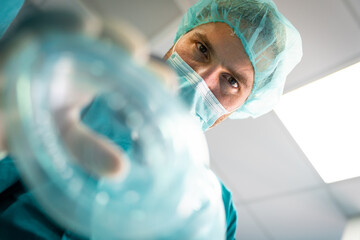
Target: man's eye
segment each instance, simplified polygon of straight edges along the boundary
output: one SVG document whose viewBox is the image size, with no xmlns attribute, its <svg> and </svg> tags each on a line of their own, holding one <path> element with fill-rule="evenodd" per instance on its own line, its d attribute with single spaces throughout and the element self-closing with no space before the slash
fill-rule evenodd
<svg viewBox="0 0 360 240">
<path fill-rule="evenodd" d="M 238 88 L 239 86 L 239 85 L 236 79 L 232 77 L 228 77 L 228 81 L 231 86 L 235 88 Z"/>
<path fill-rule="evenodd" d="M 197 43 L 197 47 L 200 52 L 207 56 L 207 52 L 208 52 L 207 48 L 202 44 L 201 43 Z"/>
</svg>

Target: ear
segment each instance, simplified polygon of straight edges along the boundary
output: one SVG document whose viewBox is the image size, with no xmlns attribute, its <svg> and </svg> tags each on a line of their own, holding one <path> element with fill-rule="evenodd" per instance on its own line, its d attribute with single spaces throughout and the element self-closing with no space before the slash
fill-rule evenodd
<svg viewBox="0 0 360 240">
<path fill-rule="evenodd" d="M 226 114 L 217 119 L 215 122 L 210 128 L 212 128 L 224 121 L 227 117 L 231 115 L 232 111 L 231 113 Z"/>
<path fill-rule="evenodd" d="M 163 59 L 164 60 L 166 61 L 171 55 L 173 51 L 174 45 L 173 45 L 164 56 Z"/>
</svg>

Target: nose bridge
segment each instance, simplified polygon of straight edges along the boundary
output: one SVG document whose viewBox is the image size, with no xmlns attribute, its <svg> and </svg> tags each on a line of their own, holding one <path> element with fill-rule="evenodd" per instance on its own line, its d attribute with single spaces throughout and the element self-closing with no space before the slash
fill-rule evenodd
<svg viewBox="0 0 360 240">
<path fill-rule="evenodd" d="M 208 65 L 205 67 L 204 67 L 203 71 L 201 71 L 200 75 L 204 80 L 210 89 L 211 91 L 219 82 L 220 73 L 222 72 L 222 66 L 218 63 L 214 63 L 210 65 Z"/>
</svg>

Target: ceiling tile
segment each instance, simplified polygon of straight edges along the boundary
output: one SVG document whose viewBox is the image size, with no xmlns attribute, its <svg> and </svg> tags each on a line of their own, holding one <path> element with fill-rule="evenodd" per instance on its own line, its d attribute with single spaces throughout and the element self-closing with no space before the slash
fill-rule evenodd
<svg viewBox="0 0 360 240">
<path fill-rule="evenodd" d="M 93 0 L 82 0 L 85 2 L 91 7 L 107 18 L 125 19 L 128 22 L 134 26 L 148 38 L 152 38 L 176 18 L 182 15 L 182 11 L 174 1 L 164 0 L 124 0 L 120 1 L 116 0 L 107 0 L 103 1 Z"/>
<path fill-rule="evenodd" d="M 237 120 L 228 120 L 206 133 L 209 147 L 212 168 L 234 193 L 234 197 L 241 199 L 243 202 L 287 192 L 321 185 L 323 182 L 308 161 L 302 152 L 291 137 L 274 112 L 270 113 L 257 119 Z"/>
<path fill-rule="evenodd" d="M 340 208 L 341 208 L 348 217 L 360 216 L 360 196 L 359 192 L 360 186 L 360 177 L 356 178 L 343 181 L 330 184 L 329 185 L 330 192 L 334 195 L 333 196 L 338 203 Z"/>
<path fill-rule="evenodd" d="M 157 56 L 161 58 L 162 57 L 166 54 L 168 50 L 172 47 L 175 37 L 179 23 L 180 23 L 181 17 L 179 17 L 174 19 L 172 23 L 169 23 L 167 27 L 165 28 L 153 38 L 149 40 L 149 44 L 150 48 L 152 54 Z"/>
<path fill-rule="evenodd" d="M 245 205 L 240 204 L 236 204 L 236 207 L 238 215 L 237 224 L 236 235 L 236 239 L 257 240 L 269 240 L 269 239 L 262 230 L 251 215 Z"/>
<path fill-rule="evenodd" d="M 354 20 L 358 25 L 360 28 L 360 1 L 358 0 L 343 0 L 346 5 L 347 3 L 348 10 L 353 13 L 354 17 Z"/>
<path fill-rule="evenodd" d="M 303 43 L 303 58 L 301 62 L 289 76 L 285 88 L 285 92 L 292 90 L 309 82 L 317 79 L 351 64 L 360 59 L 360 29 L 358 23 L 356 22 L 343 1 L 335 0 L 305 0 L 301 1 L 289 0 L 274 0 L 280 10 L 293 24 L 299 31 L 302 37 Z M 353 1 L 359 2 L 358 0 Z"/>
<path fill-rule="evenodd" d="M 347 220 L 333 202 L 329 194 L 323 189 L 316 190 L 288 195 L 251 204 L 249 207 L 258 220 L 275 240 L 336 240 L 340 240 Z"/>
</svg>

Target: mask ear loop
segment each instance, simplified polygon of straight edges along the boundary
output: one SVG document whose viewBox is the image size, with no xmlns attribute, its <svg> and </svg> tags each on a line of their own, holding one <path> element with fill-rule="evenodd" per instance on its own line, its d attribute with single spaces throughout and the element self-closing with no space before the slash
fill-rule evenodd
<svg viewBox="0 0 360 240">
<path fill-rule="evenodd" d="M 206 86 L 209 91 L 210 91 L 213 96 L 221 106 L 226 112 L 225 114 L 221 115 L 218 119 L 227 114 L 231 115 L 232 112 L 229 112 L 221 103 L 215 95 L 209 88 L 205 80 L 200 76 L 202 80 Z M 172 51 L 171 55 L 174 54 L 175 51 L 179 56 L 181 59 L 181 57 L 175 50 L 176 46 L 181 38 L 181 36 L 175 43 L 172 49 Z M 211 125 L 210 127 L 212 127 Z"/>
<path fill-rule="evenodd" d="M 181 36 L 175 43 L 173 46 L 172 50 L 171 55 L 175 52 L 177 52 L 175 50 L 176 46 L 181 38 L 183 37 Z"/>
</svg>

